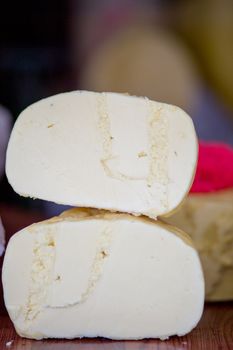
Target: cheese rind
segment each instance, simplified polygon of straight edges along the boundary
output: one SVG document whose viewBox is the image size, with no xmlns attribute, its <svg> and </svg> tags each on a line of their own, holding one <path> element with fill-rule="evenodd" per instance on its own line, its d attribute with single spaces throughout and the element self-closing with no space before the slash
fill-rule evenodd
<svg viewBox="0 0 233 350">
<path fill-rule="evenodd" d="M 69 211 L 62 216 L 26 228 L 13 236 L 7 248 L 3 269 L 3 281 L 5 304 L 18 333 L 25 337 L 38 339 L 54 337 L 58 338 L 93 337 L 99 336 L 115 339 L 167 338 L 173 335 L 184 335 L 195 327 L 202 314 L 204 297 L 204 282 L 198 254 L 185 234 L 178 232 L 166 225 L 144 218 L 138 218 L 125 214 L 111 214 L 107 213 L 84 215 Z"/>
<path fill-rule="evenodd" d="M 98 93 L 82 91 L 75 91 L 54 96 L 40 101 L 30 106 L 21 113 L 13 129 L 7 151 L 6 172 L 9 182 L 17 193 L 26 196 L 52 201 L 57 203 L 80 207 L 90 207 L 130 213 L 137 215 L 144 214 L 153 218 L 170 212 L 178 206 L 188 192 L 193 180 L 197 157 L 197 142 L 193 124 L 187 114 L 177 107 L 152 101 L 142 98 L 113 93 Z"/>
<path fill-rule="evenodd" d="M 189 233 L 195 244 L 199 253 L 203 268 L 205 278 L 206 290 L 206 300 L 211 301 L 224 301 L 233 299 L 233 189 L 208 193 L 195 193 L 189 195 L 185 200 L 180 210 L 165 221 L 176 226 Z"/>
</svg>

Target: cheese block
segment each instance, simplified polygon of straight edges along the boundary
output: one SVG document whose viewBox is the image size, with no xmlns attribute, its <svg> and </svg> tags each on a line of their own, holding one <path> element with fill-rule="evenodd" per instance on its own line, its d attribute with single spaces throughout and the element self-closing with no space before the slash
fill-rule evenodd
<svg viewBox="0 0 233 350">
<path fill-rule="evenodd" d="M 27 227 L 12 237 L 6 251 L 3 268 L 3 283 L 5 304 L 17 331 L 21 336 L 35 339 L 50 338 L 101 337 L 116 339 L 168 338 L 173 335 L 184 335 L 194 328 L 202 315 L 204 296 L 204 285 L 202 271 L 198 255 L 187 235 L 167 225 L 143 217 L 139 218 L 126 214 L 116 214 L 83 210 L 77 213 L 73 210 L 59 217 Z"/>
<path fill-rule="evenodd" d="M 0 217 L 0 256 L 2 255 L 4 251 L 5 239 L 5 234 L 1 219 Z"/>
<path fill-rule="evenodd" d="M 206 287 L 206 299 L 209 301 L 221 301 L 233 299 L 233 189 L 225 190 L 207 193 L 191 193 L 184 202 L 183 206 L 172 216 L 165 220 L 168 222 L 184 230 L 190 234 L 199 252 L 203 267 Z"/>
<path fill-rule="evenodd" d="M 69 92 L 44 99 L 32 105 L 22 112 L 15 125 L 8 145 L 6 165 L 6 171 L 9 182 L 15 191 L 21 195 L 78 207 L 91 207 L 131 213 L 137 215 L 144 214 L 153 218 L 170 212 L 178 206 L 188 192 L 193 179 L 197 157 L 197 143 L 193 123 L 186 113 L 177 107 L 148 100 L 148 99 L 113 93 L 98 93 L 82 91 Z"/>
</svg>

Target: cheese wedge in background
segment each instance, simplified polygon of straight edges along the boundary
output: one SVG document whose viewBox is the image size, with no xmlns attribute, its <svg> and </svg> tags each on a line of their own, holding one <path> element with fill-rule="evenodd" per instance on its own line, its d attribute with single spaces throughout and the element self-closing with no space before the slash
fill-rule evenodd
<svg viewBox="0 0 233 350">
<path fill-rule="evenodd" d="M 201 260 L 204 272 L 206 288 L 206 300 L 211 301 L 224 301 L 233 299 L 233 190 L 228 189 L 211 193 L 192 193 L 186 198 L 181 208 L 172 216 L 165 221 L 175 225 L 190 234 L 200 255 Z"/>
<path fill-rule="evenodd" d="M 184 335 L 194 328 L 202 315 L 204 298 L 204 285 L 202 271 L 198 255 L 188 236 L 172 227 L 146 218 L 138 218 L 128 214 L 96 213 L 86 210 L 80 211 L 71 210 L 59 217 L 27 227 L 12 237 L 7 248 L 3 268 L 3 281 L 5 304 L 18 333 L 25 337 L 38 339 L 47 338 L 104 337 L 115 339 L 167 338 L 173 335 Z"/>
<path fill-rule="evenodd" d="M 21 195 L 41 199 L 72 206 L 101 208 L 113 211 L 127 212 L 137 215 L 144 214 L 153 218 L 170 212 L 178 206 L 188 192 L 193 180 L 197 157 L 197 141 L 192 121 L 187 114 L 177 107 L 148 100 L 148 99 L 113 93 L 98 93 L 82 91 L 70 92 L 47 98 L 32 105 L 23 111 L 15 124 L 7 150 L 6 171 L 9 182 L 15 191 Z"/>
</svg>

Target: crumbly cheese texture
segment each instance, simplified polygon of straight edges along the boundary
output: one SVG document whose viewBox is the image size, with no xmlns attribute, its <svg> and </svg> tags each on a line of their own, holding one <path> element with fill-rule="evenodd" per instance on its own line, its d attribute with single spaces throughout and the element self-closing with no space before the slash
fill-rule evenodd
<svg viewBox="0 0 233 350">
<path fill-rule="evenodd" d="M 184 230 L 190 234 L 199 252 L 203 267 L 206 286 L 206 299 L 209 301 L 221 301 L 233 299 L 233 190 L 226 190 L 213 193 L 197 194 L 190 194 L 183 204 L 179 211 L 178 211 L 166 221 Z"/>
<path fill-rule="evenodd" d="M 188 236 L 170 226 L 144 218 L 139 218 L 125 214 L 114 214 L 84 210 L 72 210 L 59 217 L 26 228 L 13 236 L 7 248 L 3 268 L 3 281 L 5 304 L 18 333 L 22 336 L 37 339 L 47 338 L 104 337 L 115 339 L 167 338 L 173 335 L 184 335 L 195 327 L 202 314 L 204 298 L 204 282 L 199 257 Z"/>
<path fill-rule="evenodd" d="M 90 207 L 130 213 L 137 215 L 143 214 L 153 218 L 168 213 L 178 206 L 188 192 L 193 179 L 197 157 L 197 141 L 192 121 L 186 113 L 177 107 L 152 101 L 147 99 L 114 93 L 98 93 L 82 91 L 69 92 L 44 99 L 32 105 L 22 112 L 14 126 L 8 146 L 6 164 L 6 172 L 9 182 L 15 191 L 21 195 L 52 201 L 57 203 L 80 207 Z"/>
<path fill-rule="evenodd" d="M 0 219 L 0 256 L 2 255 L 4 251 L 5 241 L 5 232 L 2 224 L 1 217 Z"/>
</svg>

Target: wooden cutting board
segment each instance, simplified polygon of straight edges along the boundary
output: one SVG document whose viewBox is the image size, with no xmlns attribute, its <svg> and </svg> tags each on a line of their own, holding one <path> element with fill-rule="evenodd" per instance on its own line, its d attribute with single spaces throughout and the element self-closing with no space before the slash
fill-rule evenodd
<svg viewBox="0 0 233 350">
<path fill-rule="evenodd" d="M 176 349 L 209 350 L 213 350 L 217 349 L 226 350 L 233 350 L 233 301 L 226 303 L 218 303 L 206 304 L 203 316 L 198 326 L 189 334 L 183 337 L 173 337 L 166 341 L 153 340 L 131 341 L 113 341 L 101 338 L 94 339 L 68 340 L 47 340 L 39 341 L 24 339 L 16 335 L 12 324 L 6 313 L 2 309 L 0 316 L 0 350 L 6 349 L 13 350 L 100 350 L 168 350 Z"/>
</svg>

